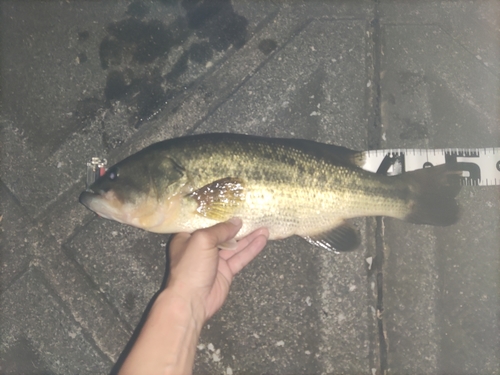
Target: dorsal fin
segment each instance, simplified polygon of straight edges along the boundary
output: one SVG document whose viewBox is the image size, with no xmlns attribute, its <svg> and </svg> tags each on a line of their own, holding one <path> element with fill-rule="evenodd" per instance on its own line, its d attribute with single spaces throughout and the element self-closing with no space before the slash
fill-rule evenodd
<svg viewBox="0 0 500 375">
<path fill-rule="evenodd" d="M 309 140 L 290 138 L 271 138 L 251 135 L 228 133 L 207 133 L 181 137 L 168 140 L 149 146 L 149 148 L 162 148 L 168 145 L 173 144 L 177 145 L 194 141 L 207 144 L 211 142 L 214 144 L 229 142 L 241 142 L 247 144 L 259 144 L 275 146 L 282 146 L 296 149 L 310 155 L 346 165 L 360 167 L 364 164 L 364 153 L 344 147 Z"/>
<path fill-rule="evenodd" d="M 309 140 L 299 139 L 294 139 L 278 138 L 277 141 L 285 145 L 290 146 L 314 155 L 320 156 L 324 158 L 337 160 L 349 165 L 360 167 L 363 165 L 365 160 L 364 153 L 344 147 L 330 144 L 321 143 Z"/>
</svg>

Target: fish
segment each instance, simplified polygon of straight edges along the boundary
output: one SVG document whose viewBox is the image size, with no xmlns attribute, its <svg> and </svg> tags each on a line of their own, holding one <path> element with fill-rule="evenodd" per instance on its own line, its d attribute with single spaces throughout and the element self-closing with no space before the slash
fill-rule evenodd
<svg viewBox="0 0 500 375">
<path fill-rule="evenodd" d="M 460 173 L 452 166 L 445 164 L 392 176 L 374 173 L 362 169 L 363 156 L 361 152 L 339 146 L 301 139 L 273 138 L 227 133 L 211 133 L 173 138 L 153 144 L 113 165 L 86 190 L 81 193 L 78 201 L 101 217 L 156 233 L 192 232 L 235 217 L 241 218 L 243 224 L 236 238 L 241 238 L 260 227 L 268 227 L 270 240 L 278 240 L 297 235 L 316 246 L 335 251 L 352 251 L 361 245 L 361 234 L 348 220 L 356 217 L 385 216 L 417 224 L 448 226 L 459 221 L 460 208 L 456 198 L 460 190 Z"/>
</svg>

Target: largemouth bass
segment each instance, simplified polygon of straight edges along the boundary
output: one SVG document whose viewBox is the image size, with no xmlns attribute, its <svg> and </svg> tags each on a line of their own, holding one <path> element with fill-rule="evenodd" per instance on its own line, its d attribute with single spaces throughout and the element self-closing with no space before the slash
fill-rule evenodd
<svg viewBox="0 0 500 375">
<path fill-rule="evenodd" d="M 277 139 L 226 133 L 214 133 L 176 138 L 154 144 L 130 156 L 111 167 L 85 191 L 80 196 L 80 202 L 100 216 L 156 233 L 192 232 L 235 217 L 242 218 L 243 224 L 237 239 L 260 227 L 268 227 L 271 240 L 298 235 L 315 245 L 339 251 L 353 250 L 360 245 L 360 233 L 346 219 L 365 216 L 388 216 L 414 223 L 441 226 L 451 225 L 459 219 L 459 207 L 455 198 L 460 189 L 459 173 L 446 165 L 438 166 L 389 177 L 360 169 L 361 153 L 343 147 L 296 139 Z"/>
</svg>

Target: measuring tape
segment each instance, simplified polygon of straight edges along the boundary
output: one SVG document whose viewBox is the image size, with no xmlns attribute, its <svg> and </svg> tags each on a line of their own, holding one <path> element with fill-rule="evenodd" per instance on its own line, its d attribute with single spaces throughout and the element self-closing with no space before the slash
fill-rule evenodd
<svg viewBox="0 0 500 375">
<path fill-rule="evenodd" d="M 361 168 L 374 173 L 381 173 L 389 175 L 395 175 L 410 171 L 438 165 L 459 163 L 462 171 L 461 184 L 471 186 L 487 186 L 500 185 L 500 148 L 483 148 L 481 149 L 396 149 L 374 150 L 362 152 L 364 163 Z M 95 180 L 106 172 L 107 160 L 95 157 L 87 165 L 87 189 Z"/>
<path fill-rule="evenodd" d="M 484 148 L 480 149 L 397 149 L 375 150 L 361 152 L 365 160 L 361 168 L 376 173 L 385 173 L 388 175 L 395 175 L 410 171 L 443 164 L 451 164 L 460 163 L 460 170 L 462 170 L 461 184 L 471 186 L 487 186 L 500 185 L 500 148 Z"/>
</svg>

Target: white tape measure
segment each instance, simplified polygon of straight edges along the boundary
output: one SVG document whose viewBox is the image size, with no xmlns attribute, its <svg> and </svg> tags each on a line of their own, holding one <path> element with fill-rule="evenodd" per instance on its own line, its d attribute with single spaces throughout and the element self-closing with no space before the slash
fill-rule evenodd
<svg viewBox="0 0 500 375">
<path fill-rule="evenodd" d="M 483 148 L 481 149 L 396 149 L 374 150 L 363 152 L 365 161 L 361 168 L 373 172 L 387 172 L 388 175 L 396 175 L 401 173 L 442 164 L 447 164 L 460 163 L 463 170 L 462 181 L 462 185 L 468 185 L 487 186 L 500 185 L 500 148 Z"/>
</svg>

